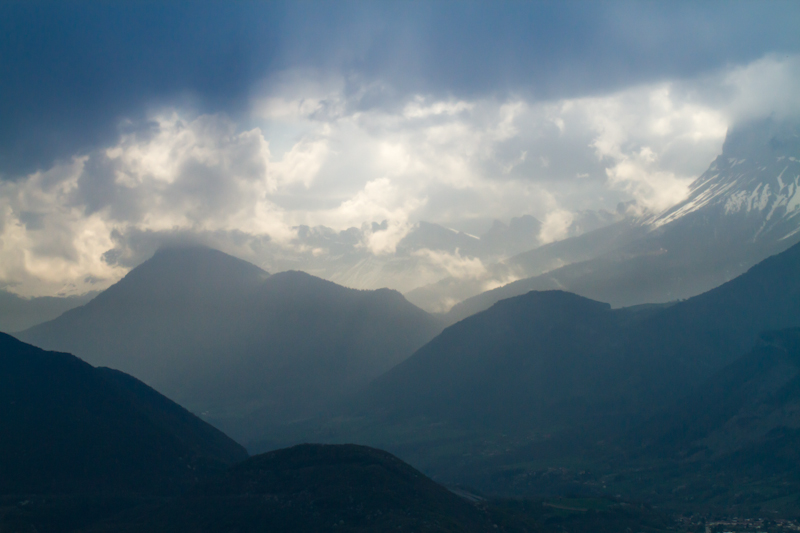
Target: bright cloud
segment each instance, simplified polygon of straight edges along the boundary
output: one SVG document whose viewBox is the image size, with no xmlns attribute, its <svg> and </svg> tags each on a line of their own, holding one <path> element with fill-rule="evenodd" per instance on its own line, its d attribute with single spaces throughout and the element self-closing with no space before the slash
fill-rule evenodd
<svg viewBox="0 0 800 533">
<path fill-rule="evenodd" d="M 467 257 L 462 257 L 458 250 L 454 253 L 449 253 L 444 251 L 432 250 L 426 248 L 417 250 L 412 255 L 428 259 L 432 265 L 439 267 L 445 270 L 449 276 L 459 280 L 470 279 L 479 279 L 487 274 L 487 270 L 479 258 Z"/>
<path fill-rule="evenodd" d="M 350 227 L 365 228 L 359 246 L 376 256 L 390 256 L 415 223 L 424 220 L 460 229 L 531 213 L 543 222 L 541 240 L 546 243 L 566 236 L 577 210 L 614 207 L 620 201 L 633 200 L 656 212 L 682 200 L 689 185 L 720 151 L 727 127 L 735 120 L 773 113 L 795 113 L 799 107 L 793 95 L 800 91 L 800 59 L 769 57 L 746 66 L 725 70 L 697 80 L 642 85 L 608 95 L 543 102 L 529 101 L 519 96 L 452 99 L 417 95 L 403 102 L 379 101 L 387 88 L 334 79 L 316 79 L 314 72 L 288 73 L 255 94 L 247 128 L 221 113 L 195 116 L 172 109 L 153 114 L 145 123 L 124 125 L 127 131 L 116 144 L 0 186 L 0 282 L 25 295 L 84 291 L 119 279 L 127 269 L 103 254 L 133 241 L 131 236 L 194 235 L 238 241 L 230 246 L 261 265 L 273 256 L 303 253 L 326 254 L 325 248 L 298 243 L 296 226 L 326 226 L 339 233 Z M 486 268 L 478 259 L 425 249 L 415 255 L 436 270 L 461 278 L 478 278 Z M 370 224 L 387 222 L 373 231 Z"/>
</svg>

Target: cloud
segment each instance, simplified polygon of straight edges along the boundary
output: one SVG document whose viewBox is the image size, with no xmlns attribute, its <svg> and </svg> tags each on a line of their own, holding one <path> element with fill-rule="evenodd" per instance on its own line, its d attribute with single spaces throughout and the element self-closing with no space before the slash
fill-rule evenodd
<svg viewBox="0 0 800 533">
<path fill-rule="evenodd" d="M 71 198 L 78 185 L 79 178 L 86 164 L 86 158 L 76 158 L 69 162 L 58 165 L 46 172 L 37 172 L 22 183 L 0 183 L 0 229 L 0 278 L 11 290 L 27 296 L 34 295 L 73 294 L 87 292 L 85 278 L 117 280 L 128 270 L 109 265 L 102 260 L 102 254 L 114 245 L 103 218 L 97 213 L 86 215 L 83 209 L 72 205 Z"/>
<path fill-rule="evenodd" d="M 797 97 L 800 92 L 800 55 L 785 56 L 781 57 L 771 54 L 760 60 L 720 73 L 722 92 L 727 93 L 728 101 L 725 110 L 732 123 L 744 122 L 768 116 L 773 116 L 779 119 L 797 119 L 800 115 L 800 101 Z"/>
<path fill-rule="evenodd" d="M 539 237 L 541 244 L 547 244 L 562 239 L 568 236 L 570 228 L 575 217 L 573 213 L 567 210 L 556 208 L 548 213 L 542 222 L 542 226 Z"/>
<path fill-rule="evenodd" d="M 124 0 L 113 2 L 87 2 L 78 4 L 13 2 L 0 3 L 0 55 L 5 76 L 0 88 L 0 176 L 15 180 L 78 154 L 84 155 L 114 143 L 120 137 L 119 117 L 142 120 L 156 107 L 169 105 L 200 114 L 225 114 L 237 121 L 249 118 L 249 95 L 285 82 L 280 75 L 291 70 L 322 72 L 342 85 L 334 91 L 348 98 L 368 86 L 368 96 L 359 100 L 362 109 L 406 106 L 418 94 L 435 96 L 436 103 L 408 111 L 434 115 L 458 112 L 458 105 L 495 96 L 504 101 L 513 93 L 528 101 L 551 101 L 605 94 L 666 79 L 689 79 L 733 65 L 746 65 L 770 52 L 778 57 L 800 51 L 800 32 L 795 31 L 800 5 L 790 0 L 765 3 L 720 1 L 648 3 L 615 2 L 565 3 L 560 2 L 470 3 L 443 1 L 434 3 L 317 1 L 311 10 L 305 2 L 203 2 L 202 7 L 180 2 L 155 3 Z M 279 95 L 267 103 L 263 113 L 273 118 L 335 112 L 324 94 L 310 92 L 300 102 Z"/>
<path fill-rule="evenodd" d="M 357 228 L 359 249 L 383 260 L 396 253 L 397 245 L 416 223 L 423 220 L 474 233 L 482 232 L 495 220 L 530 214 L 543 221 L 541 239 L 547 243 L 568 235 L 579 211 L 614 208 L 620 201 L 632 201 L 656 211 L 682 199 L 690 182 L 718 155 L 728 126 L 744 117 L 794 111 L 792 95 L 800 79 L 797 56 L 780 59 L 770 55 L 744 67 L 727 68 L 694 79 L 641 84 L 608 94 L 540 101 L 519 94 L 466 97 L 417 93 L 389 104 L 375 104 L 374 94 L 393 94 L 390 86 L 305 69 L 279 74 L 280 83 L 262 83 L 249 97 L 246 118 L 220 113 L 197 113 L 167 106 L 154 108 L 147 116 L 122 120 L 118 136 L 103 147 L 67 158 L 43 170 L 0 184 L 0 283 L 13 283 L 20 294 L 45 294 L 63 290 L 82 292 L 87 276 L 112 283 L 160 244 L 185 240 L 207 243 L 262 265 L 310 265 L 311 256 L 335 255 L 333 241 L 317 243 L 298 237 L 299 227 L 326 228 L 345 239 L 349 228 Z M 422 257 L 433 271 L 472 276 L 483 263 L 435 250 Z M 779 86 L 761 95 L 761 78 Z"/>
<path fill-rule="evenodd" d="M 487 270 L 479 258 L 471 257 L 462 257 L 458 250 L 453 253 L 437 250 L 433 250 L 426 248 L 413 251 L 412 256 L 424 258 L 428 260 L 433 266 L 443 269 L 450 277 L 461 280 L 470 279 L 479 279 L 487 274 Z"/>
</svg>

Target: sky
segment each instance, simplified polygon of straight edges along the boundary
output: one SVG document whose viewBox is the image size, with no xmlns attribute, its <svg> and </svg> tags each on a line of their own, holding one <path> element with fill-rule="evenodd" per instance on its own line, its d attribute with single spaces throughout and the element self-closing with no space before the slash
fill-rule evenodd
<svg viewBox="0 0 800 533">
<path fill-rule="evenodd" d="M 424 220 L 478 235 L 494 221 L 531 214 L 543 222 L 541 238 L 546 242 L 562 238 L 577 212 L 613 208 L 625 201 L 657 213 L 684 198 L 692 181 L 719 155 L 728 127 L 764 117 L 797 117 L 800 113 L 800 2 L 513 2 L 301 2 L 9 1 L 0 4 L 0 273 L 0 287 L 25 296 L 75 294 L 106 287 L 124 275 L 154 244 L 188 240 L 223 242 L 257 264 L 267 266 L 267 255 L 298 253 L 297 226 L 362 227 L 364 251 L 386 257 L 416 223 Z"/>
</svg>

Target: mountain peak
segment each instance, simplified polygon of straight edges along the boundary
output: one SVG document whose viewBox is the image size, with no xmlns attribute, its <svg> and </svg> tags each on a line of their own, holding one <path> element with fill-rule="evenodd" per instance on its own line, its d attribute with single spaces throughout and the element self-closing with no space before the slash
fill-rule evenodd
<svg viewBox="0 0 800 533">
<path fill-rule="evenodd" d="M 156 251 L 152 257 L 132 270 L 132 272 L 138 269 L 173 268 L 181 268 L 189 272 L 206 272 L 210 269 L 228 269 L 239 275 L 254 276 L 265 278 L 270 274 L 253 264 L 230 255 L 216 249 L 201 245 L 178 246 L 164 247 Z"/>
<path fill-rule="evenodd" d="M 169 294 L 184 293 L 192 297 L 207 293 L 220 293 L 239 294 L 246 293 L 269 277 L 269 273 L 246 261 L 234 257 L 215 249 L 203 246 L 179 246 L 159 249 L 152 257 L 133 269 L 120 281 L 99 295 L 93 302 L 102 302 L 111 297 L 123 295 L 127 298 L 135 300 L 154 297 L 160 299 Z"/>
<path fill-rule="evenodd" d="M 792 122 L 778 122 L 770 119 L 743 124 L 729 131 L 721 154 L 701 176 L 692 184 L 688 198 L 650 221 L 650 225 L 655 228 L 689 217 L 700 216 L 707 220 L 725 218 L 728 222 L 727 227 L 742 233 L 743 243 L 759 240 L 784 240 L 800 232 L 800 124 Z"/>
</svg>

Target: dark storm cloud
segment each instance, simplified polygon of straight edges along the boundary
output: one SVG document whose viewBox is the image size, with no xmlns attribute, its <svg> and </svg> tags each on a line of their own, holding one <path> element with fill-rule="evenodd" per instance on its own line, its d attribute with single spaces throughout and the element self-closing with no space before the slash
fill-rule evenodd
<svg viewBox="0 0 800 533">
<path fill-rule="evenodd" d="M 330 71 L 364 82 L 381 81 L 388 90 L 361 99 L 361 105 L 385 105 L 416 92 L 465 96 L 511 91 L 546 99 L 598 93 L 645 81 L 690 76 L 725 65 L 750 61 L 768 52 L 793 52 L 800 49 L 800 33 L 796 29 L 800 6 L 797 2 L 611 2 L 373 2 L 7 2 L 0 9 L 0 175 L 8 179 L 49 165 L 55 160 L 115 142 L 121 118 L 141 119 L 149 106 L 184 104 L 198 111 L 224 111 L 233 116 L 247 108 L 254 85 L 281 71 L 297 67 Z"/>
<path fill-rule="evenodd" d="M 243 101 L 254 75 L 254 49 L 268 57 L 275 44 L 277 17 L 263 16 L 255 23 L 245 16 L 248 4 L 168 2 L 10 2 L 0 8 L 0 54 L 3 75 L 0 87 L 0 114 L 3 118 L 0 134 L 0 173 L 11 176 L 47 165 L 55 158 L 66 156 L 115 139 L 121 118 L 141 118 L 145 106 L 189 99 L 196 106 L 235 110 Z"/>
</svg>

